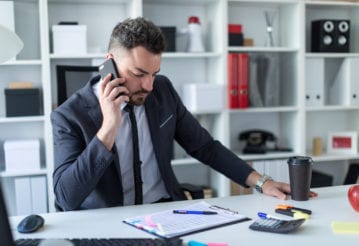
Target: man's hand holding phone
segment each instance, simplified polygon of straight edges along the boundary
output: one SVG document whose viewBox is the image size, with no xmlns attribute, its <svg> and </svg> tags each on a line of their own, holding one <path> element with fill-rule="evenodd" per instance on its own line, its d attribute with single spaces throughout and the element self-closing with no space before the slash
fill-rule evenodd
<svg viewBox="0 0 359 246">
<path fill-rule="evenodd" d="M 103 116 L 103 120 L 102 125 L 97 135 L 100 140 L 106 147 L 109 151 L 111 149 L 114 143 L 117 131 L 121 123 L 121 106 L 123 102 L 129 102 L 129 93 L 128 89 L 124 86 L 125 80 L 124 78 L 119 78 L 115 64 L 112 59 L 108 59 L 104 63 L 100 65 L 99 69 L 102 79 L 100 86 L 99 95 L 99 101 L 101 109 Z"/>
</svg>

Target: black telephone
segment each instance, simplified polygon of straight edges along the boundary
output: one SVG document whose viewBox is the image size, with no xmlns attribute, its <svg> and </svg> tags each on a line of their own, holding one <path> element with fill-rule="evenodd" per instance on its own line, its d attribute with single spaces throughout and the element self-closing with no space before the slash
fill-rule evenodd
<svg viewBox="0 0 359 246">
<path fill-rule="evenodd" d="M 287 148 L 279 148 L 277 145 L 277 137 L 272 133 L 271 132 L 259 129 L 251 129 L 253 130 L 248 130 L 240 133 L 239 136 L 239 140 L 241 141 L 245 140 L 246 141 L 246 145 L 242 152 L 245 154 L 263 154 L 267 152 L 268 151 L 291 151 L 291 149 Z M 274 147 L 270 148 L 266 145 L 268 141 L 274 142 Z"/>
</svg>

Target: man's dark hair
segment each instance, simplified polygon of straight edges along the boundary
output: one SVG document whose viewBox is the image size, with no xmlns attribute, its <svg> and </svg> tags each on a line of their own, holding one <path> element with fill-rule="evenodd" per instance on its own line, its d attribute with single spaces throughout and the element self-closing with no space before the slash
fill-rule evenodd
<svg viewBox="0 0 359 246">
<path fill-rule="evenodd" d="M 114 28 L 112 32 L 109 44 L 108 50 L 114 49 L 118 47 L 123 47 L 129 50 L 133 48 L 138 46 L 142 46 L 152 53 L 157 54 L 162 53 L 165 47 L 165 43 L 164 36 L 160 28 L 158 27 L 152 22 L 141 17 L 133 18 L 129 18 L 117 24 Z"/>
</svg>

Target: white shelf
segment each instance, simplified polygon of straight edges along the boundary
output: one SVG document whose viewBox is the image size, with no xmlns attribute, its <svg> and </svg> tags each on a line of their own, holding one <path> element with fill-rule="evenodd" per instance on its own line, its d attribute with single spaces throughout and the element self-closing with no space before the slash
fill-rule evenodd
<svg viewBox="0 0 359 246">
<path fill-rule="evenodd" d="M 284 52 L 282 53 L 291 52 L 298 52 L 298 49 L 296 48 L 284 47 L 264 47 L 254 46 L 252 47 L 228 47 L 228 51 L 231 52 L 256 52 L 275 53 L 279 53 Z"/>
<path fill-rule="evenodd" d="M 299 110 L 299 108 L 297 107 L 260 107 L 256 108 L 254 107 L 248 107 L 250 108 L 236 109 L 227 110 L 231 113 L 262 113 L 279 112 L 295 112 Z"/>
<path fill-rule="evenodd" d="M 76 4 L 93 3 L 98 3 L 98 0 L 48 0 L 49 3 L 59 3 Z M 133 0 L 102 0 L 101 2 L 105 4 L 109 4 L 109 3 L 113 4 L 120 3 L 129 3 Z"/>
<path fill-rule="evenodd" d="M 41 170 L 36 170 L 22 171 L 18 171 L 4 172 L 0 172 L 0 176 L 3 177 L 14 177 L 29 176 L 46 175 L 47 175 L 47 170 L 45 169 L 39 169 Z"/>
<path fill-rule="evenodd" d="M 180 52 L 164 52 L 162 56 L 164 58 L 216 58 L 221 56 L 221 54 L 220 53 L 210 52 L 200 52 L 196 53 Z"/>
<path fill-rule="evenodd" d="M 42 65 L 42 61 L 40 60 L 16 60 L 12 61 L 8 61 L 0 65 L 2 66 L 9 65 L 13 66 L 14 65 Z"/>
<path fill-rule="evenodd" d="M 46 119 L 45 118 L 44 116 L 25 116 L 23 117 L 0 117 L 0 123 L 19 123 L 36 122 L 42 122 Z"/>
<path fill-rule="evenodd" d="M 330 106 L 314 107 L 308 107 L 307 106 L 306 111 L 310 112 L 329 111 L 344 111 L 359 110 L 359 106 L 345 106 L 338 105 L 334 106 Z"/>
<path fill-rule="evenodd" d="M 142 2 L 147 3 L 165 4 L 173 4 L 180 5 L 178 4 L 185 5 L 191 5 L 195 4 L 196 5 L 200 4 L 201 5 L 216 2 L 219 0 L 196 0 L 194 3 L 193 0 L 180 0 L 182 1 L 174 0 L 145 0 Z"/>
<path fill-rule="evenodd" d="M 171 161 L 171 164 L 174 166 L 184 166 L 188 165 L 199 164 L 199 161 L 193 158 L 184 158 L 180 159 L 176 159 Z"/>
<path fill-rule="evenodd" d="M 221 56 L 221 54 L 220 53 L 210 52 L 197 53 L 179 52 L 164 52 L 162 56 L 164 58 L 216 58 Z M 93 53 L 95 54 L 88 53 L 90 54 L 86 54 L 76 55 L 77 54 L 72 55 L 54 54 L 50 54 L 50 58 L 54 60 L 57 59 L 88 59 L 99 58 L 103 58 L 105 57 L 105 53 Z"/>
<path fill-rule="evenodd" d="M 328 154 L 324 153 L 326 154 L 324 154 L 320 156 L 312 156 L 313 161 L 315 162 L 319 162 L 336 161 L 344 161 L 353 159 L 359 159 L 359 154 L 355 155 L 350 155 Z M 306 154 L 310 156 L 312 154 L 310 153 Z"/>
<path fill-rule="evenodd" d="M 290 152 L 285 152 L 281 153 L 277 152 L 277 153 L 256 154 L 237 154 L 240 158 L 247 161 L 266 160 L 271 160 L 284 159 L 288 159 L 288 158 L 296 155 L 300 155 L 301 154 Z"/>
<path fill-rule="evenodd" d="M 268 160 L 287 159 L 290 157 L 297 155 L 300 155 L 300 153 L 288 152 L 270 152 L 263 154 L 244 154 L 237 152 L 235 152 L 238 157 L 246 161 Z M 197 160 L 193 158 L 184 158 L 180 159 L 176 159 L 171 161 L 172 165 L 177 166 L 194 165 L 199 164 L 201 163 Z"/>
<path fill-rule="evenodd" d="M 101 58 L 105 58 L 105 53 L 97 53 L 79 54 L 72 54 L 74 55 L 68 54 L 70 55 L 64 54 L 52 54 L 54 53 L 50 54 L 50 58 L 54 60 L 57 59 L 90 59 Z"/>
<path fill-rule="evenodd" d="M 306 5 L 311 5 L 320 7 L 327 6 L 344 7 L 354 7 L 359 6 L 359 3 L 348 1 L 326 1 L 310 0 L 306 0 Z"/>
<path fill-rule="evenodd" d="M 359 57 L 359 53 L 326 53 L 318 52 L 314 53 L 310 52 L 311 53 L 306 53 L 306 57 L 309 58 L 357 58 Z"/>
</svg>

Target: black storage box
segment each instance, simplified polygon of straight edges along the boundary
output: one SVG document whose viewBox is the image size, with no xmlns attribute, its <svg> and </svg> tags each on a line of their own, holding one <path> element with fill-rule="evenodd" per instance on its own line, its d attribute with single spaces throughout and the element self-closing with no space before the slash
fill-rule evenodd
<svg viewBox="0 0 359 246">
<path fill-rule="evenodd" d="M 324 187 L 328 186 L 332 186 L 333 184 L 333 176 L 321 172 L 315 171 L 313 169 L 312 173 L 311 186 L 309 187 L 313 188 Z"/>
<path fill-rule="evenodd" d="M 169 52 L 175 52 L 176 50 L 176 27 L 172 26 L 161 26 L 160 29 L 161 29 L 163 34 L 164 34 L 166 45 L 166 47 L 164 51 Z"/>
<path fill-rule="evenodd" d="M 179 185 L 181 186 L 181 187 L 184 192 L 189 192 L 189 195 L 191 199 L 200 199 L 204 198 L 204 192 L 202 187 L 200 186 L 187 183 L 183 183 Z M 189 198 L 188 196 L 187 199 Z"/>
<path fill-rule="evenodd" d="M 228 36 L 229 46 L 243 46 L 243 42 L 244 40 L 242 32 L 242 25 L 238 24 L 229 24 L 228 27 Z"/>
<path fill-rule="evenodd" d="M 40 88 L 30 88 L 28 89 L 5 89 L 6 105 L 6 117 L 21 116 L 28 116 L 41 115 Z"/>
</svg>

